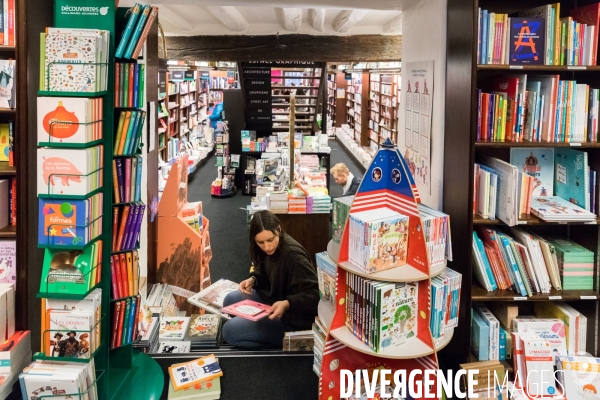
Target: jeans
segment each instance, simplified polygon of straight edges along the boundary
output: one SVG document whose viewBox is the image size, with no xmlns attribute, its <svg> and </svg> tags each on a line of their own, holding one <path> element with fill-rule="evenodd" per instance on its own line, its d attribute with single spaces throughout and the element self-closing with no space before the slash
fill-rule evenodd
<svg viewBox="0 0 600 400">
<path fill-rule="evenodd" d="M 267 317 L 261 319 L 257 321 L 252 321 L 239 317 L 234 317 L 223 325 L 223 337 L 227 343 L 237 348 L 244 349 L 253 350 L 265 348 L 281 348 L 285 332 L 295 330 L 278 319 L 272 320 Z M 257 302 L 261 302 L 260 298 L 253 288 L 251 296 L 244 294 L 239 291 L 230 292 L 225 298 L 223 302 L 224 307 L 245 300 L 249 300 Z"/>
</svg>

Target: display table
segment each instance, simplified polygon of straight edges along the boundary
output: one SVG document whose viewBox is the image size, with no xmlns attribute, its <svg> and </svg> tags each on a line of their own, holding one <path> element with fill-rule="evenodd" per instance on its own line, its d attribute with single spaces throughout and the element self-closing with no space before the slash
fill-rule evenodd
<svg viewBox="0 0 600 400">
<path fill-rule="evenodd" d="M 330 228 L 331 227 L 330 214 L 326 214 L 275 214 L 281 221 L 284 231 L 301 244 L 308 252 L 311 256 L 315 263 L 314 254 L 327 250 L 327 246 L 331 237 Z"/>
</svg>

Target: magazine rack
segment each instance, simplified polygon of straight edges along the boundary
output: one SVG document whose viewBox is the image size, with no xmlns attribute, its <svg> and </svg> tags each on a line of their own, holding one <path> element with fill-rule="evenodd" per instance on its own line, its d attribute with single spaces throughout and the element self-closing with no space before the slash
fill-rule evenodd
<svg viewBox="0 0 600 400">
<path fill-rule="evenodd" d="M 354 370 L 363 369 L 370 371 L 380 368 L 395 370 L 407 370 L 407 377 L 412 369 L 438 369 L 437 352 L 451 341 L 453 331 L 447 331 L 436 344 L 430 332 L 431 295 L 430 278 L 440 274 L 445 267 L 445 262 L 430 267 L 422 222 L 417 204 L 420 200 L 416 186 L 404 159 L 393 143 L 388 138 L 382 145 L 368 168 L 350 209 L 350 214 L 381 208 L 389 208 L 409 217 L 409 235 L 406 265 L 371 274 L 366 274 L 351 264 L 348 259 L 349 237 L 349 228 L 347 220 L 339 248 L 332 242 L 328 247 L 328 253 L 337 266 L 335 311 L 331 312 L 322 301 L 319 305 L 319 318 L 329 327 L 322 362 L 319 386 L 319 400 L 326 400 L 339 397 L 340 389 L 340 369 Z M 416 326 L 416 334 L 398 346 L 391 346 L 377 353 L 369 346 L 355 336 L 345 325 L 346 315 L 346 278 L 349 273 L 358 275 L 374 280 L 392 282 L 418 282 Z"/>
<path fill-rule="evenodd" d="M 112 174 L 104 172 L 102 187 L 95 192 L 103 192 L 102 217 L 102 234 L 84 246 L 89 246 L 96 240 L 102 240 L 102 263 L 99 267 L 102 280 L 95 286 L 102 289 L 102 317 L 100 321 L 100 342 L 91 359 L 72 359 L 61 357 L 50 357 L 38 352 L 33 358 L 47 360 L 88 362 L 93 358 L 96 369 L 96 384 L 98 391 L 98 398 L 103 399 L 138 398 L 158 398 L 162 392 L 164 381 L 160 366 L 148 356 L 135 352 L 130 344 L 111 350 L 109 344 L 112 330 L 111 269 L 112 219 L 105 216 L 112 216 L 113 182 Z M 114 120 L 114 57 L 117 19 L 125 19 L 125 9 L 116 9 L 114 0 L 54 0 L 54 26 L 61 28 L 76 28 L 109 30 L 110 34 L 109 41 L 109 56 L 107 66 L 107 91 L 88 93 L 46 91 L 39 91 L 38 96 L 91 97 L 103 97 L 103 107 L 102 140 L 81 146 L 65 145 L 56 142 L 40 143 L 52 147 L 87 147 L 97 144 L 104 145 L 102 170 L 112 171 L 114 131 L 116 127 Z M 54 293 L 42 292 L 37 295 L 42 298 L 58 298 L 83 299 L 88 294 L 74 295 L 63 295 Z M 67 12 L 63 15 L 63 10 L 82 9 L 99 10 L 99 13 L 90 12 L 82 14 Z M 86 198 L 92 194 L 81 196 L 64 196 L 69 199 Z M 85 393 L 72 394 L 74 398 L 81 398 Z M 50 198 L 62 197 L 50 194 Z M 43 246 L 51 248 L 64 248 L 53 246 Z M 50 398 L 54 396 L 41 396 Z"/>
<path fill-rule="evenodd" d="M 158 209 L 158 240 L 157 257 L 159 261 L 157 267 L 157 282 L 166 283 L 190 292 L 190 295 L 197 293 L 211 285 L 209 263 L 212 256 L 212 251 L 210 245 L 209 220 L 202 216 L 202 230 L 200 234 L 181 217 L 181 211 L 187 203 L 188 179 L 188 157 L 185 155 L 172 164 L 167 181 Z M 192 314 L 195 306 L 187 303 L 187 297 L 175 295 L 179 309 L 186 309 Z"/>
</svg>

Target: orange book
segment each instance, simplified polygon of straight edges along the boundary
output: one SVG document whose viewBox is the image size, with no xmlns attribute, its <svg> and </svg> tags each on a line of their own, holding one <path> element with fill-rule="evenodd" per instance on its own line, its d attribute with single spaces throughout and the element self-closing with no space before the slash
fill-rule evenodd
<svg viewBox="0 0 600 400">
<path fill-rule="evenodd" d="M 147 20 L 144 26 L 144 28 L 138 40 L 138 42 L 132 54 L 132 59 L 137 59 L 140 54 L 147 37 L 155 19 L 156 19 L 159 10 L 157 6 L 153 6 L 151 10 Z"/>
<path fill-rule="evenodd" d="M 118 329 L 116 333 L 117 335 L 116 340 L 115 347 L 117 347 L 121 346 L 122 342 L 122 337 L 123 323 L 125 311 L 125 307 L 126 303 L 125 301 L 121 301 L 120 304 L 120 310 L 121 310 L 117 324 L 118 324 Z"/>
<path fill-rule="evenodd" d="M 8 27 L 4 27 L 6 33 L 8 31 L 8 41 L 7 46 L 15 46 L 15 0 L 8 0 Z M 4 12 L 7 12 L 5 9 Z"/>
<path fill-rule="evenodd" d="M 133 257 L 132 267 L 133 271 L 133 287 L 134 291 L 133 294 L 136 295 L 139 293 L 139 256 L 137 251 L 133 251 L 132 253 Z"/>
<path fill-rule="evenodd" d="M 126 254 L 127 270 L 127 275 L 128 289 L 129 291 L 128 296 L 132 296 L 136 294 L 134 291 L 134 283 L 133 262 L 133 256 L 132 252 L 127 252 Z"/>
<path fill-rule="evenodd" d="M 45 321 L 45 329 L 43 330 L 44 334 L 41 336 L 45 338 L 45 342 L 42 348 L 42 349 L 46 350 L 45 351 L 46 356 L 52 356 L 51 342 L 50 331 L 50 316 L 49 312 L 45 310 L 45 306 L 42 312 L 42 317 Z"/>
<path fill-rule="evenodd" d="M 103 242 L 104 241 L 100 240 L 97 243 L 97 255 L 95 261 L 95 271 L 94 269 L 95 277 L 95 281 L 94 285 L 100 282 L 101 281 L 102 267 L 102 256 Z"/>
<path fill-rule="evenodd" d="M 130 208 L 129 204 L 123 207 L 123 211 L 120 220 L 120 225 L 118 233 L 117 242 L 116 246 L 115 251 L 119 251 L 120 250 L 122 245 L 123 237 L 125 233 L 127 221 L 130 209 Z"/>
<path fill-rule="evenodd" d="M 123 125 L 120 131 L 116 133 L 115 150 L 114 155 L 122 155 L 125 139 L 129 124 L 131 120 L 132 112 L 128 110 L 125 114 Z"/>
<path fill-rule="evenodd" d="M 46 307 L 46 302 L 45 298 L 42 298 L 41 301 L 41 328 L 40 326 L 41 332 L 45 332 L 46 330 L 46 317 L 45 313 Z M 45 349 L 44 344 L 46 339 L 46 335 L 42 334 L 40 340 L 41 340 L 40 347 L 43 351 Z"/>
</svg>

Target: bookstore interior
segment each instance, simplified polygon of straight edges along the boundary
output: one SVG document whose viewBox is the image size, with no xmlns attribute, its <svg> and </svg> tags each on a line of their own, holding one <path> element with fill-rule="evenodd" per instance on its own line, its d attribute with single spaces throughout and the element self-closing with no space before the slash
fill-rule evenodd
<svg viewBox="0 0 600 400">
<path fill-rule="evenodd" d="M 600 137 L 600 69 L 599 65 L 600 5 L 596 0 L 567 0 L 561 3 L 525 0 L 438 0 L 306 1 L 305 5 L 280 1 L 183 1 L 156 0 L 151 5 L 133 0 L 0 0 L 0 400 L 241 399 L 332 400 L 389 398 L 600 399 Z"/>
</svg>

